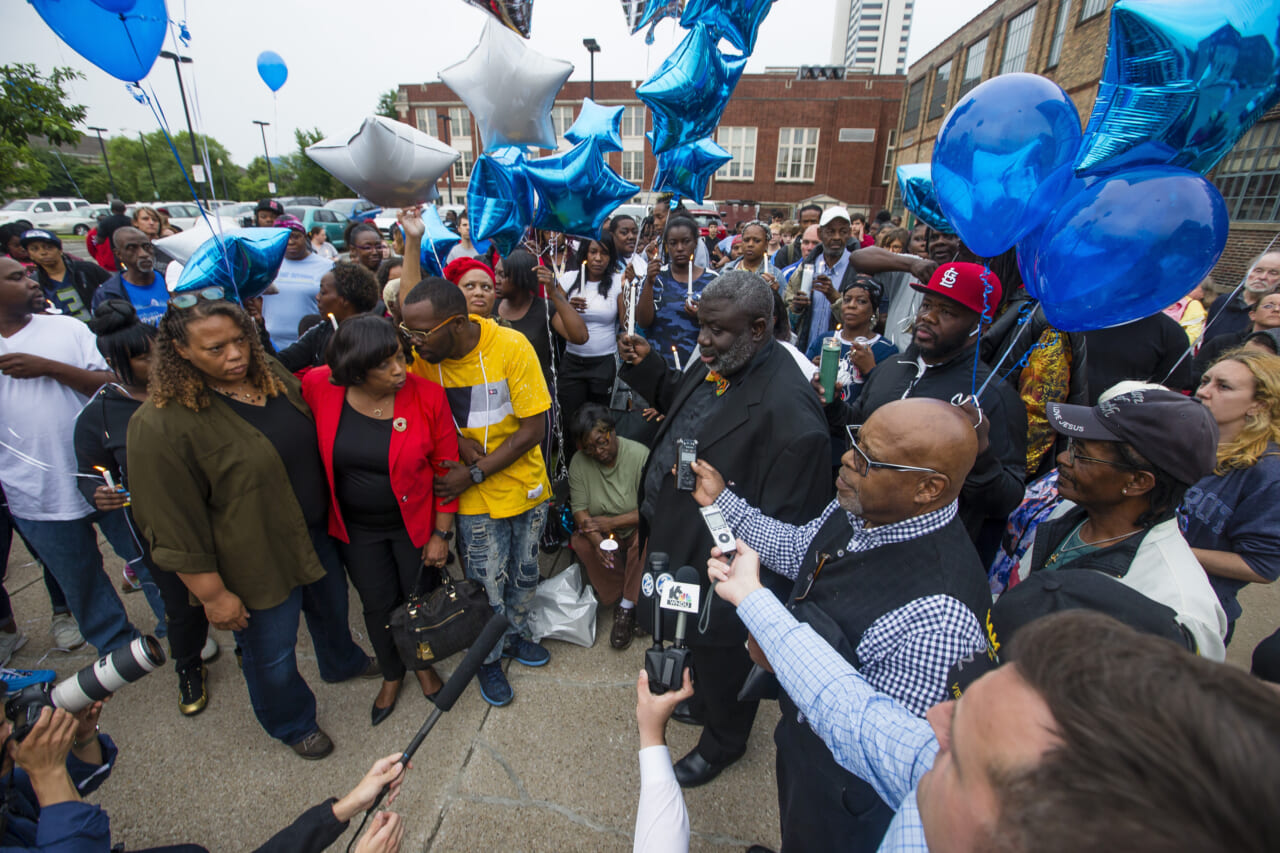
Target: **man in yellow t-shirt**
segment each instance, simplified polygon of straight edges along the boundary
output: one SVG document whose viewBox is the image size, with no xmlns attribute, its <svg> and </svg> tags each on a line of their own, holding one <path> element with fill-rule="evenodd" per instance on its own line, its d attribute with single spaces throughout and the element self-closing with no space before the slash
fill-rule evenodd
<svg viewBox="0 0 1280 853">
<path fill-rule="evenodd" d="M 403 301 L 401 330 L 408 336 L 420 358 L 409 369 L 417 375 L 439 383 L 445 391 L 460 438 L 463 459 L 472 463 L 447 462 L 448 472 L 435 478 L 435 493 L 441 500 L 459 499 L 457 522 L 459 552 L 468 576 L 484 584 L 494 610 L 507 614 L 511 624 L 506 636 L 489 654 L 478 675 L 482 695 L 491 705 L 504 706 L 514 698 L 500 663 L 505 656 L 532 667 L 547 664 L 550 654 L 531 640 L 526 617 L 539 579 L 538 546 L 547 514 L 551 488 L 539 444 L 545 433 L 545 415 L 552 402 L 535 353 L 525 336 L 485 318 L 468 315 L 465 297 L 457 286 L 441 278 L 428 278 L 415 285 Z"/>
</svg>

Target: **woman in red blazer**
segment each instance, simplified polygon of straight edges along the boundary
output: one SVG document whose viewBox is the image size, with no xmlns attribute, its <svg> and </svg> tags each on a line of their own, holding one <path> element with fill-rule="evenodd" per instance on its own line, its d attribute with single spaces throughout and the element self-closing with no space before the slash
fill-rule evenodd
<svg viewBox="0 0 1280 853">
<path fill-rule="evenodd" d="M 442 387 L 406 373 L 404 357 L 396 331 L 386 319 L 365 314 L 342 322 L 329 344 L 325 366 L 313 369 L 303 379 L 303 396 L 313 411 L 321 453 L 331 492 L 329 533 L 336 538 L 350 577 L 362 601 L 364 619 L 384 680 L 371 711 L 372 725 L 378 725 L 392 713 L 406 670 L 387 626 L 391 612 L 412 592 L 423 562 L 429 567 L 422 580 L 426 589 L 438 582 L 438 570 L 447 560 L 457 502 L 437 500 L 433 493 L 433 475 L 444 472 L 444 461 L 459 459 L 456 430 Z M 432 668 L 416 672 L 425 696 L 432 697 L 442 684 Z"/>
</svg>

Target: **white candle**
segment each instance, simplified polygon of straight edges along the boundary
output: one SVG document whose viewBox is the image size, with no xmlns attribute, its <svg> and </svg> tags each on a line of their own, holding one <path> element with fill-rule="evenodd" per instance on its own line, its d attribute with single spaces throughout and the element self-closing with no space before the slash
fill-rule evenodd
<svg viewBox="0 0 1280 853">
<path fill-rule="evenodd" d="M 627 297 L 626 301 L 627 307 L 627 336 L 635 336 L 636 310 L 638 299 L 638 292 L 639 288 L 638 283 L 632 281 L 627 287 Z"/>
<path fill-rule="evenodd" d="M 98 466 L 94 466 L 102 475 L 107 486 L 113 491 L 117 489 L 109 470 L 103 467 Z"/>
<path fill-rule="evenodd" d="M 683 371 L 677 347 L 674 344 L 672 347 L 673 358 L 675 365 L 677 371 Z"/>
<path fill-rule="evenodd" d="M 692 302 L 694 297 L 693 284 L 694 284 L 693 273 L 694 264 L 693 263 L 693 257 L 691 256 L 688 263 L 688 272 L 687 295 L 688 300 Z"/>
<path fill-rule="evenodd" d="M 333 329 L 337 330 L 338 326 L 338 322 L 334 314 L 330 312 L 327 315 Z"/>
</svg>

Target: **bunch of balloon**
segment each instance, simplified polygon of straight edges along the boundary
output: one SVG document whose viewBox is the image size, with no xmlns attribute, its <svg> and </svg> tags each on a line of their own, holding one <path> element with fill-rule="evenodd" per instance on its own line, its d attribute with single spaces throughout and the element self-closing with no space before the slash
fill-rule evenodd
<svg viewBox="0 0 1280 853">
<path fill-rule="evenodd" d="M 926 163 L 900 165 L 895 169 L 899 190 L 904 206 L 920 220 L 936 231 L 947 234 L 956 234 L 955 230 L 947 220 L 941 209 L 931 175 L 931 165 Z"/>
</svg>

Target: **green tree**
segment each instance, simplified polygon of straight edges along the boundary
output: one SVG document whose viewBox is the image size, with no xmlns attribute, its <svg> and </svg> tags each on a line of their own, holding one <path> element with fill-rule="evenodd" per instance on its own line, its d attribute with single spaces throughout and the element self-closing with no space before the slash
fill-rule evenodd
<svg viewBox="0 0 1280 853">
<path fill-rule="evenodd" d="M 308 157 L 304 151 L 307 147 L 323 139 L 325 135 L 317 127 L 310 130 L 295 129 L 295 140 L 298 146 L 298 151 L 290 157 L 295 176 L 289 195 L 313 195 L 328 199 L 346 197 L 352 194 L 349 189 Z"/>
<path fill-rule="evenodd" d="M 62 84 L 84 76 L 72 69 L 55 67 L 47 78 L 33 64 L 0 65 L 0 192 L 33 193 L 43 190 L 50 177 L 47 167 L 29 145 L 30 139 L 43 139 L 53 145 L 76 144 L 82 135 L 76 128 L 87 112 L 83 106 L 70 103 Z"/>
<path fill-rule="evenodd" d="M 399 114 L 396 107 L 397 97 L 397 90 L 393 89 L 385 92 L 380 95 L 375 113 L 376 115 L 383 116 L 393 119 L 399 119 Z"/>
</svg>

